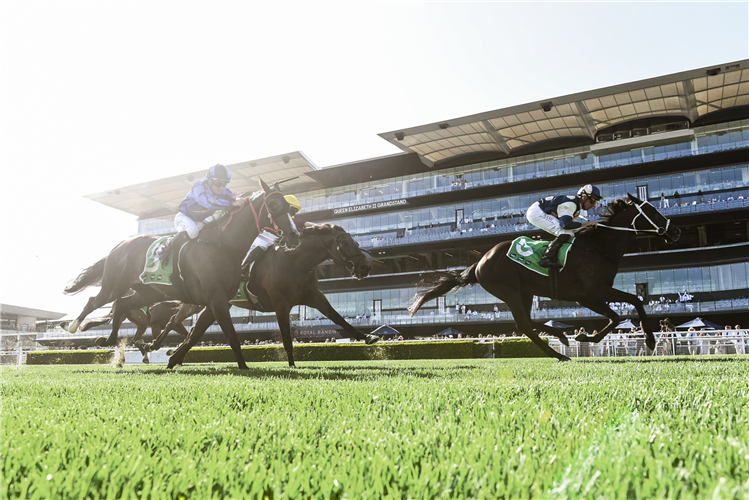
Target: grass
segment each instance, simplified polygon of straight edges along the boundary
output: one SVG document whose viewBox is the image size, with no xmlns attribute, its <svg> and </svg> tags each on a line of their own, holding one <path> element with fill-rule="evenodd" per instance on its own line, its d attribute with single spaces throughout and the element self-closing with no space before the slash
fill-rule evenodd
<svg viewBox="0 0 749 500">
<path fill-rule="evenodd" d="M 682 360 L 638 362 L 576 361 L 561 364 L 548 359 L 337 362 L 308 363 L 293 371 L 278 363 L 262 363 L 243 373 L 228 365 L 192 365 L 170 372 L 155 366 L 32 366 L 0 369 L 2 397 L 2 498 L 15 498 L 470 498 L 749 498 L 749 357 L 734 356 L 705 362 Z"/>
</svg>

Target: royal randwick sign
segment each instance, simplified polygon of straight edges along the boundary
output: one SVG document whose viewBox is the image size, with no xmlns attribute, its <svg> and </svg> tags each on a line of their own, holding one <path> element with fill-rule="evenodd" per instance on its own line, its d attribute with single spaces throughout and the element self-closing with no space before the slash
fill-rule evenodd
<svg viewBox="0 0 749 500">
<path fill-rule="evenodd" d="M 396 200 L 386 201 L 381 202 L 351 206 L 333 209 L 333 214 L 336 215 L 346 214 L 365 211 L 405 206 L 409 204 L 407 199 L 400 199 Z"/>
</svg>

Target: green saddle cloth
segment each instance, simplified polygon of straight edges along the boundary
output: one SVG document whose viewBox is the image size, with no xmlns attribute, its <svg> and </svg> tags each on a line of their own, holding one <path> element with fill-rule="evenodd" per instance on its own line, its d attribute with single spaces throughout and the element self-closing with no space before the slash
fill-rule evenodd
<svg viewBox="0 0 749 500">
<path fill-rule="evenodd" d="M 538 264 L 540 260 L 548 247 L 550 242 L 546 241 L 537 241 L 525 236 L 521 236 L 513 240 L 507 253 L 509 259 L 533 271 L 545 276 L 549 276 L 549 269 Z M 568 252 L 574 242 L 574 237 L 566 243 L 562 245 L 559 251 L 558 256 L 559 261 L 562 265 L 560 271 L 564 269 Z"/>
<path fill-rule="evenodd" d="M 162 261 L 156 257 L 156 253 L 159 248 L 167 243 L 170 238 L 169 236 L 164 236 L 154 241 L 149 247 L 146 253 L 146 261 L 143 273 L 140 276 L 141 282 L 145 284 L 160 284 L 171 285 L 171 276 L 173 272 L 173 265 L 175 258 L 171 258 L 168 265 L 163 266 Z"/>
<path fill-rule="evenodd" d="M 248 290 L 248 286 L 249 282 L 245 280 L 242 280 L 239 285 L 238 290 L 233 298 L 228 302 L 232 305 L 263 312 L 267 312 L 266 308 L 260 302 L 257 296 Z M 251 277 L 255 262 L 251 262 L 248 275 Z"/>
</svg>

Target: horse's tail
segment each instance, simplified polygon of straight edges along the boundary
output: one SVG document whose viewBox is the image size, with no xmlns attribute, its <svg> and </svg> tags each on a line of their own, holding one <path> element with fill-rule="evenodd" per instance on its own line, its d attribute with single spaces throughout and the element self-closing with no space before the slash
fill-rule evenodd
<svg viewBox="0 0 749 500">
<path fill-rule="evenodd" d="M 113 312 L 111 312 L 106 315 L 100 318 L 90 320 L 84 323 L 80 327 L 80 331 L 86 331 L 94 327 L 95 327 L 111 323 L 113 316 Z"/>
<path fill-rule="evenodd" d="M 454 289 L 459 289 L 478 282 L 475 272 L 477 262 L 461 272 L 457 271 L 440 271 L 433 273 L 422 281 L 422 284 L 431 285 L 433 287 L 418 293 L 414 296 L 415 301 L 407 309 L 412 317 L 424 303 L 441 296 Z"/>
<path fill-rule="evenodd" d="M 107 258 L 105 257 L 80 273 L 78 277 L 71 281 L 64 290 L 65 294 L 70 295 L 75 294 L 90 286 L 100 285 L 104 272 L 104 268 Z"/>
</svg>

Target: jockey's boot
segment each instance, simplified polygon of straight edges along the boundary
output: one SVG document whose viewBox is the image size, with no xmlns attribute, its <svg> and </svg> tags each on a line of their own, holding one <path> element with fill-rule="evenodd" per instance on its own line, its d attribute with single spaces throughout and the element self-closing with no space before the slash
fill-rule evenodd
<svg viewBox="0 0 749 500">
<path fill-rule="evenodd" d="M 539 265 L 549 268 L 560 268 L 563 266 L 558 262 L 557 255 L 560 247 L 569 240 L 570 236 L 569 234 L 559 234 L 549 245 L 539 262 Z"/>
<path fill-rule="evenodd" d="M 258 246 L 249 251 L 242 262 L 240 275 L 242 280 L 249 280 L 249 273 L 251 264 L 266 250 L 265 248 Z"/>
<path fill-rule="evenodd" d="M 186 231 L 182 231 L 177 234 L 162 247 L 159 253 L 159 257 L 161 261 L 163 266 L 167 266 L 173 253 L 179 250 L 183 244 L 191 239 Z"/>
</svg>

